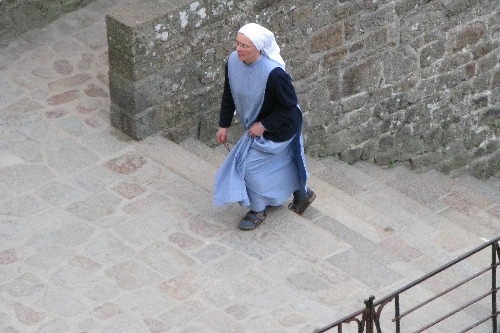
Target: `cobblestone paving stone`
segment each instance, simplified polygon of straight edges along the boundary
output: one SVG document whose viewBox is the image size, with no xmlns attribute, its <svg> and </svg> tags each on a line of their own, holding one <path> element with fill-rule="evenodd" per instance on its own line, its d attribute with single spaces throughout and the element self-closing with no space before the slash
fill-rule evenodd
<svg viewBox="0 0 500 333">
<path fill-rule="evenodd" d="M 311 332 L 362 307 L 362 301 L 372 294 L 382 296 L 434 269 L 488 239 L 500 234 L 498 188 L 489 187 L 472 194 L 452 181 L 442 181 L 440 187 L 433 186 L 439 177 L 433 173 L 417 176 L 400 169 L 391 174 L 361 164 L 353 168 L 334 160 L 311 161 L 311 184 L 322 191 L 314 205 L 300 218 L 281 207 L 270 209 L 270 219 L 254 232 L 240 232 L 235 226 L 244 209 L 234 205 L 214 209 L 206 183 L 179 174 L 148 151 L 147 144 L 137 143 L 110 127 L 107 70 L 107 49 L 104 18 L 107 10 L 131 0 L 97 0 L 89 6 L 64 16 L 46 27 L 29 32 L 0 50 L 0 256 L 0 332 Z M 415 298 L 430 295 L 443 283 L 438 281 L 414 293 Z M 462 271 L 475 271 L 485 260 L 477 259 L 463 267 Z M 221 159 L 203 151 L 207 158 L 206 167 Z M 471 216 L 483 224 L 480 229 L 470 225 Z M 449 305 L 455 300 L 447 298 L 441 301 Z"/>
</svg>

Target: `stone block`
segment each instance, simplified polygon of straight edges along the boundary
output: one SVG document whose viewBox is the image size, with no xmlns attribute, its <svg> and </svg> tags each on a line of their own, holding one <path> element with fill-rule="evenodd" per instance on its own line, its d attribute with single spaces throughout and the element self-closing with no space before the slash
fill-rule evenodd
<svg viewBox="0 0 500 333">
<path fill-rule="evenodd" d="M 347 1 L 347 2 L 341 4 L 341 5 L 337 6 L 336 10 L 332 11 L 332 21 L 341 21 L 347 18 L 355 16 L 355 15 L 361 11 L 360 3 L 351 1 Z"/>
<path fill-rule="evenodd" d="M 388 30 L 387 28 L 383 28 L 381 29 L 373 32 L 368 35 L 365 39 L 365 47 L 368 49 L 376 49 L 385 44 L 388 42 Z"/>
<path fill-rule="evenodd" d="M 363 107 L 366 106 L 367 101 L 368 97 L 366 93 L 362 93 L 360 94 L 351 96 L 347 98 L 345 98 L 341 100 L 342 112 L 346 113 Z"/>
<path fill-rule="evenodd" d="M 109 72 L 109 89 L 112 102 L 124 110 L 131 114 L 138 114 L 149 108 L 162 103 L 172 98 L 179 90 L 183 89 L 182 84 L 186 84 L 193 87 L 194 83 L 188 83 L 187 81 L 197 80 L 196 77 L 190 80 L 182 79 L 183 76 L 190 77 L 192 73 L 186 73 L 182 70 L 167 69 L 163 69 L 146 78 L 141 80 L 131 81 L 117 73 Z M 200 85 L 199 81 L 195 84 Z"/>
<path fill-rule="evenodd" d="M 152 127 L 148 127 L 151 124 L 155 125 L 154 118 L 155 120 L 154 113 L 147 113 L 139 115 L 134 116 L 129 114 L 124 110 L 112 104 L 110 107 L 110 117 L 111 125 L 129 136 L 134 139 L 138 140 L 143 139 L 149 136 L 158 132 L 161 128 L 159 123 Z"/>
<path fill-rule="evenodd" d="M 338 46 L 342 44 L 343 38 L 342 25 L 338 25 L 336 26 L 331 26 L 320 32 L 314 36 L 311 40 L 311 53 L 317 53 L 331 49 Z"/>
<path fill-rule="evenodd" d="M 380 138 L 378 143 L 380 151 L 387 151 L 391 150 L 394 146 L 395 142 L 395 140 L 393 136 L 389 134 L 386 134 Z"/>
<path fill-rule="evenodd" d="M 481 75 L 476 75 L 473 79 L 471 83 L 472 85 L 472 93 L 475 94 L 480 94 L 484 92 L 488 92 L 489 87 L 493 85 L 492 82 L 492 77 L 489 73 L 485 73 Z"/>
<path fill-rule="evenodd" d="M 478 109 L 483 108 L 488 106 L 489 102 L 489 97 L 488 95 L 485 95 L 474 98 L 473 101 L 472 99 L 471 105 L 473 109 Z"/>
<path fill-rule="evenodd" d="M 324 124 L 333 121 L 339 113 L 339 109 L 334 101 L 338 101 L 340 90 L 338 79 L 334 77 L 326 82 L 327 83 L 313 88 L 308 93 L 309 97 L 304 99 L 303 100 L 309 109 L 316 110 L 315 115 L 315 119 L 310 121 L 312 123 L 322 123 Z"/>
<path fill-rule="evenodd" d="M 487 72 L 492 70 L 495 69 L 499 62 L 499 55 L 495 54 L 496 53 L 492 53 L 486 56 L 485 56 L 478 60 L 477 65 L 477 73 L 479 74 Z"/>
<path fill-rule="evenodd" d="M 366 123 L 370 121 L 371 117 L 371 111 L 366 108 L 361 108 L 347 113 L 343 113 L 339 118 L 338 122 L 341 127 L 355 129 L 356 127 L 359 131 Z M 363 138 L 360 139 L 363 140 Z"/>
<path fill-rule="evenodd" d="M 465 26 L 460 29 L 457 34 L 455 40 L 455 45 L 454 50 L 460 50 L 474 44 L 478 42 L 484 37 L 486 33 L 485 29 L 481 23 L 472 23 Z"/>
<path fill-rule="evenodd" d="M 356 25 L 356 20 L 352 19 L 351 19 L 344 21 L 344 39 L 347 41 L 351 39 L 357 34 Z"/>
<path fill-rule="evenodd" d="M 498 105 L 496 104 L 500 103 L 500 86 L 497 87 L 499 88 L 495 88 L 491 90 L 492 95 L 491 96 L 491 100 L 492 105 Z"/>
<path fill-rule="evenodd" d="M 111 71 L 115 72 L 132 81 L 134 81 L 145 78 L 163 67 L 165 60 L 164 52 L 161 48 L 160 44 L 154 36 L 144 36 L 148 33 L 152 35 L 156 31 L 152 23 L 135 29 L 120 22 L 107 15 L 106 20 L 108 35 L 108 57 Z M 161 32 L 159 39 L 166 38 Z"/>
<path fill-rule="evenodd" d="M 359 147 L 354 147 L 352 148 L 348 148 L 338 154 L 338 156 L 340 160 L 350 164 L 355 163 L 355 162 L 360 160 L 362 155 L 363 155 L 363 148 Z"/>
<path fill-rule="evenodd" d="M 356 94 L 361 92 L 365 90 L 373 90 L 378 84 L 380 76 L 380 65 L 375 59 L 370 59 L 359 65 L 356 65 L 348 69 L 344 74 L 342 78 L 342 96 L 348 96 Z"/>
<path fill-rule="evenodd" d="M 479 125 L 482 126 L 490 126 L 494 128 L 500 128 L 500 107 L 496 107 L 498 108 L 492 108 L 488 110 L 483 114 L 481 116 L 479 121 Z"/>
<path fill-rule="evenodd" d="M 278 1 L 272 0 L 257 0 L 255 3 L 255 10 L 260 11 L 266 9 L 276 3 Z"/>
<path fill-rule="evenodd" d="M 311 4 L 307 4 L 307 5 L 296 8 L 293 9 L 291 13 L 293 21 L 298 25 L 307 24 L 308 24 L 313 16 L 313 7 Z"/>
<path fill-rule="evenodd" d="M 385 57 L 384 62 L 384 72 L 385 80 L 388 84 L 392 84 L 401 80 L 409 76 L 413 72 L 417 70 L 418 66 L 418 58 L 416 52 L 409 47 L 398 47 L 400 48 L 395 48 Z"/>
<path fill-rule="evenodd" d="M 154 104 L 153 101 L 149 101 L 147 98 L 147 92 L 140 88 L 145 85 L 148 81 L 131 81 L 114 72 L 109 72 L 109 85 L 110 95 L 112 102 L 125 111 L 132 115 L 137 114 L 143 111 Z"/>
<path fill-rule="evenodd" d="M 164 66 L 164 58 L 163 53 L 169 49 L 169 35 L 179 35 L 184 27 L 184 23 L 180 21 L 182 17 L 182 8 L 189 1 L 164 1 L 160 2 L 150 0 L 149 1 L 131 2 L 109 13 L 106 18 L 108 41 L 110 70 L 115 72 L 130 80 L 137 80 L 148 76 Z M 172 14 L 176 9 L 180 9 L 176 16 Z"/>
<path fill-rule="evenodd" d="M 356 53 L 354 52 L 360 51 L 364 49 L 364 41 L 359 41 L 352 43 L 349 48 L 349 52 L 352 53 Z"/>
<path fill-rule="evenodd" d="M 492 39 L 498 39 L 498 38 L 500 35 L 500 23 L 495 15 L 492 15 L 492 17 L 488 18 L 488 26 L 490 27 L 491 31 L 491 35 Z"/>
<path fill-rule="evenodd" d="M 491 155 L 488 159 L 478 160 L 480 161 L 474 161 L 469 167 L 471 175 L 477 178 L 482 179 L 486 179 L 490 177 L 498 177 L 498 170 L 500 170 L 500 155 L 497 149 L 497 151 Z"/>
<path fill-rule="evenodd" d="M 397 20 L 396 14 L 394 8 L 394 1 L 390 4 L 379 8 L 371 8 L 374 9 L 379 9 L 372 12 L 367 15 L 362 16 L 359 21 L 359 27 L 362 32 L 366 33 L 370 32 L 377 31 L 383 28 L 391 25 L 391 23 Z M 364 2 L 365 5 L 373 4 L 373 2 L 365 1 Z"/>
<path fill-rule="evenodd" d="M 461 70 L 451 72 L 440 75 L 436 77 L 437 86 L 442 88 L 440 89 L 452 88 L 464 81 L 466 81 L 468 77 L 467 76 L 466 72 Z"/>
<path fill-rule="evenodd" d="M 401 38 L 403 43 L 410 43 L 416 39 L 417 37 L 421 36 L 430 31 L 440 30 L 439 28 L 440 22 L 445 22 L 445 15 L 440 9 L 436 8 L 432 6 L 425 6 L 420 8 L 414 15 L 406 17 L 401 23 L 400 29 L 401 31 Z"/>
<path fill-rule="evenodd" d="M 496 42 L 486 41 L 481 43 L 480 43 L 473 49 L 474 59 L 479 59 L 486 55 L 487 55 L 496 50 L 500 47 L 500 43 Z"/>
<path fill-rule="evenodd" d="M 419 8 L 419 5 L 420 1 L 418 0 L 402 0 L 397 2 L 395 6 L 395 10 L 398 16 L 404 16 L 408 14 L 410 12 Z"/>
<path fill-rule="evenodd" d="M 342 49 L 326 54 L 324 58 L 324 65 L 328 67 L 331 67 L 335 65 L 343 60 L 347 58 L 348 51 L 346 48 L 342 48 Z"/>
<path fill-rule="evenodd" d="M 175 101 L 183 100 L 188 107 L 193 105 L 186 100 L 184 92 L 179 98 L 178 93 L 188 91 L 194 93 L 209 89 L 206 84 L 215 84 L 222 80 L 223 63 L 213 70 L 211 65 L 217 59 L 215 49 L 220 47 L 213 44 L 219 33 L 211 34 L 196 30 L 203 22 L 208 10 L 196 2 L 186 7 L 188 0 L 181 3 L 170 2 L 159 4 L 153 0 L 145 3 L 131 3 L 109 14 L 107 18 L 110 72 L 109 79 L 111 100 L 114 105 L 111 112 L 113 125 L 121 129 L 134 138 L 142 138 L 163 129 L 176 126 L 185 121 L 177 119 L 188 114 L 179 110 L 172 110 L 171 105 L 180 105 Z M 198 105 L 190 110 L 189 115 L 201 109 Z M 183 43 L 184 39 L 192 40 L 189 46 Z M 200 59 L 187 55 L 200 53 Z M 209 44 L 212 49 L 206 49 Z M 195 18 L 193 23 L 190 18 Z"/>
<path fill-rule="evenodd" d="M 375 105 L 374 109 L 374 114 L 376 114 L 377 118 L 382 119 L 386 117 L 385 115 L 389 114 L 390 115 L 396 113 L 397 111 L 405 109 L 408 104 L 410 104 L 405 94 L 397 94 L 388 98 L 383 100 Z"/>
<path fill-rule="evenodd" d="M 443 56 L 445 52 L 445 45 L 444 41 L 442 41 L 438 40 L 438 41 L 426 46 L 421 50 L 420 55 L 420 65 L 421 67 L 425 67 L 430 65 L 434 62 L 443 57 Z"/>
<path fill-rule="evenodd" d="M 327 129 L 323 126 L 309 126 L 305 123 L 303 127 L 308 129 L 304 131 L 304 146 L 305 152 L 314 156 L 326 156 L 330 152 L 337 152 L 338 150 L 331 149 L 330 146 L 332 142 L 337 143 L 332 137 L 327 135 Z M 341 133 L 335 131 L 334 134 L 341 137 Z"/>
<path fill-rule="evenodd" d="M 306 59 L 303 60 L 298 58 L 299 62 L 291 61 L 289 62 L 290 66 L 289 70 L 293 80 L 295 81 L 314 78 L 318 76 L 320 68 L 320 60 L 311 60 L 307 54 Z"/>
<path fill-rule="evenodd" d="M 447 0 L 442 4 L 444 5 L 446 9 L 446 13 L 448 17 L 453 16 L 459 15 L 465 13 L 476 6 L 481 5 L 479 4 L 483 1 L 481 0 Z"/>
<path fill-rule="evenodd" d="M 472 61 L 472 56 L 470 53 L 466 52 L 457 52 L 450 54 L 446 55 L 443 59 L 440 60 L 439 65 L 439 71 L 442 72 L 448 72 L 453 71 L 462 66 L 468 64 Z"/>
<path fill-rule="evenodd" d="M 133 37 L 131 29 L 124 24 L 108 15 L 106 18 L 106 25 L 108 45 L 108 60 L 110 68 L 110 71 L 121 75 L 130 79 L 130 80 L 134 78 L 133 51 L 132 45 L 133 41 Z"/>
</svg>

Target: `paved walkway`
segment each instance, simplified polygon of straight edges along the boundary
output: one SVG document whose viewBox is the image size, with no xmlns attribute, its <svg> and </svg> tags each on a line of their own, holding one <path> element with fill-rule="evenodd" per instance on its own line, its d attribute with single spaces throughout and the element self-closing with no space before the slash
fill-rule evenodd
<svg viewBox="0 0 500 333">
<path fill-rule="evenodd" d="M 429 172 L 422 180 L 401 168 L 390 174 L 363 164 L 351 167 L 334 160 L 310 163 L 311 183 L 321 195 L 302 219 L 282 207 L 271 210 L 269 221 L 254 232 L 244 233 L 236 229 L 237 218 L 246 211 L 234 204 L 221 209 L 211 206 L 211 187 L 213 175 L 222 155 L 192 141 L 185 142 L 184 148 L 157 136 L 137 143 L 110 127 L 106 40 L 104 16 L 111 7 L 122 4 L 125 0 L 97 0 L 86 8 L 66 15 L 45 28 L 30 32 L 0 50 L 0 259 L 0 332 L 310 332 L 359 308 L 369 294 L 382 296 L 411 281 L 490 238 L 500 234 L 500 201 L 498 182 L 484 188 L 473 180 L 469 180 L 473 187 L 482 191 L 473 193 L 450 180 L 436 187 L 442 176 Z M 417 299 L 433 291 L 437 283 L 413 295 Z M 473 317 L 481 305 L 466 315 Z M 449 327 L 434 332 L 450 332 Z M 474 263 L 463 270 L 473 270 Z"/>
</svg>

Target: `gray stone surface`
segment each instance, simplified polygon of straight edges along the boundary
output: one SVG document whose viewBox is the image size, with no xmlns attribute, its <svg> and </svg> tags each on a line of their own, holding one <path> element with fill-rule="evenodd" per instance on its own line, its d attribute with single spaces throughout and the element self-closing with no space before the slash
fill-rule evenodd
<svg viewBox="0 0 500 333">
<path fill-rule="evenodd" d="M 177 143 L 193 136 L 206 143 L 213 143 L 213 127 L 217 126 L 224 75 L 224 64 L 233 48 L 234 34 L 244 22 L 257 21 L 274 32 L 296 89 L 305 120 L 303 128 L 308 153 L 312 156 L 335 156 L 348 163 L 367 161 L 383 166 L 399 163 L 421 171 L 437 169 L 444 173 L 455 175 L 467 174 L 483 179 L 499 175 L 500 166 L 499 115 L 500 44 L 496 16 L 500 7 L 498 2 L 490 1 L 448 0 L 425 1 L 407 0 L 367 1 L 250 1 L 235 1 L 175 2 L 137 1 L 114 11 L 106 18 L 110 65 L 109 79 L 113 126 L 139 140 L 160 132 Z"/>
<path fill-rule="evenodd" d="M 19 36 L 25 32 L 32 29 L 41 28 L 50 23 L 65 13 L 69 12 L 84 6 L 95 0 L 67 0 L 63 1 L 51 0 L 38 1 L 16 0 L 0 1 L 0 46 L 6 45 L 10 40 Z"/>
<path fill-rule="evenodd" d="M 400 165 L 385 170 L 368 163 L 349 165 L 334 157 L 317 160 L 308 158 L 309 184 L 319 196 L 301 218 L 282 207 L 269 209 L 268 219 L 254 232 L 242 232 L 235 227 L 247 209 L 234 205 L 212 207 L 213 175 L 227 153 L 223 147 L 213 149 L 193 138 L 178 145 L 158 135 L 137 142 L 111 127 L 106 44 L 94 34 L 105 35 L 104 13 L 128 1 L 97 0 L 89 6 L 66 15 L 41 30 L 30 32 L 0 49 L 0 88 L 0 117 L 0 323 L 1 332 L 311 332 L 360 308 L 369 294 L 381 298 L 500 233 L 499 185 L 492 180 L 484 182 L 466 177 L 453 179 L 433 171 L 418 175 Z M 435 295 L 439 288 L 490 265 L 491 254 L 488 250 L 440 278 L 409 292 L 403 305 Z M 406 322 L 409 328 L 431 320 L 437 306 L 449 311 L 467 297 L 490 290 L 487 278 L 473 282 L 463 294 L 445 299 Z M 451 327 L 442 322 L 439 331 L 459 331 L 463 323 L 488 315 L 488 305 L 480 304 L 457 318 Z M 349 98 L 349 109 L 358 110 L 365 98 Z M 383 18 L 362 19 L 363 26 L 369 27 Z M 390 320 L 382 324 L 390 332 L 394 327 Z M 397 10 L 406 10 L 401 1 Z"/>
</svg>

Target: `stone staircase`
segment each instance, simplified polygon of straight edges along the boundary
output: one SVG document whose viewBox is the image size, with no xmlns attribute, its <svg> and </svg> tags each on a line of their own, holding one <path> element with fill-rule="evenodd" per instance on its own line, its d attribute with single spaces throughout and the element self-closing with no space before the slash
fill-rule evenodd
<svg viewBox="0 0 500 333">
<path fill-rule="evenodd" d="M 209 250 L 204 255 L 210 261 L 224 257 L 206 273 L 216 279 L 223 278 L 224 284 L 207 292 L 217 305 L 239 320 L 236 324 L 223 323 L 229 331 L 241 329 L 250 332 L 311 332 L 363 307 L 363 300 L 372 295 L 381 298 L 500 234 L 500 188 L 498 178 L 483 182 L 466 176 L 454 179 L 434 171 L 418 174 L 401 166 L 385 169 L 366 163 L 349 165 L 334 158 L 308 159 L 309 185 L 317 194 L 317 199 L 302 217 L 289 212 L 285 206 L 270 209 L 267 221 L 253 232 L 238 232 L 235 225 L 247 209 L 234 205 L 213 208 L 211 200 L 213 176 L 227 153 L 223 147 L 212 148 L 192 138 L 177 145 L 159 135 L 134 143 L 135 149 L 181 177 L 163 190 L 172 194 L 179 193 L 178 201 L 204 218 L 204 222 L 194 226 L 209 238 Z M 491 254 L 485 250 L 481 256 L 475 256 L 406 293 L 401 306 L 410 306 L 429 297 L 490 264 Z M 446 295 L 403 322 L 403 332 L 435 319 L 436 313 L 444 314 L 490 289 L 491 279 L 485 276 L 467 284 L 467 288 Z M 452 320 L 444 321 L 429 331 L 435 332 L 450 332 L 462 329 L 490 313 L 489 304 L 486 300 L 467 309 Z M 395 331 L 389 319 L 383 326 L 386 332 Z M 394 310 L 388 305 L 384 315 L 391 316 Z M 483 325 L 476 332 L 489 332 L 489 328 Z M 223 256 L 223 251 L 231 251 L 230 255 Z"/>
<path fill-rule="evenodd" d="M 388 294 L 500 234 L 499 179 L 482 182 L 466 177 L 455 180 L 435 172 L 417 174 L 400 167 L 385 170 L 364 162 L 349 166 L 335 159 L 308 160 L 309 184 L 319 196 L 302 218 L 281 207 L 270 209 L 268 220 L 255 231 L 243 233 L 235 227 L 247 210 L 237 205 L 212 206 L 212 179 L 226 154 L 224 147 L 210 148 L 192 139 L 177 145 L 158 135 L 137 143 L 110 127 L 107 50 L 104 16 L 109 9 L 130 0 L 100 0 L 10 42 L 0 53 L 0 292 L 0 332 L 168 332 L 309 333 L 361 308 L 371 294 L 379 299 Z M 490 254 L 484 253 L 409 291 L 400 301 L 405 307 L 434 294 L 466 275 L 490 264 Z M 434 305 L 423 308 L 416 317 L 405 318 L 403 333 L 431 319 L 437 310 L 446 311 L 490 288 L 487 275 L 456 294 L 445 295 Z M 456 320 L 444 322 L 430 332 L 457 332 L 469 318 L 482 318 L 489 310 L 487 300 L 463 312 Z M 384 332 L 394 332 L 389 320 L 383 323 Z M 393 314 L 388 305 L 382 317 Z M 490 332 L 483 325 L 477 332 Z"/>
</svg>

